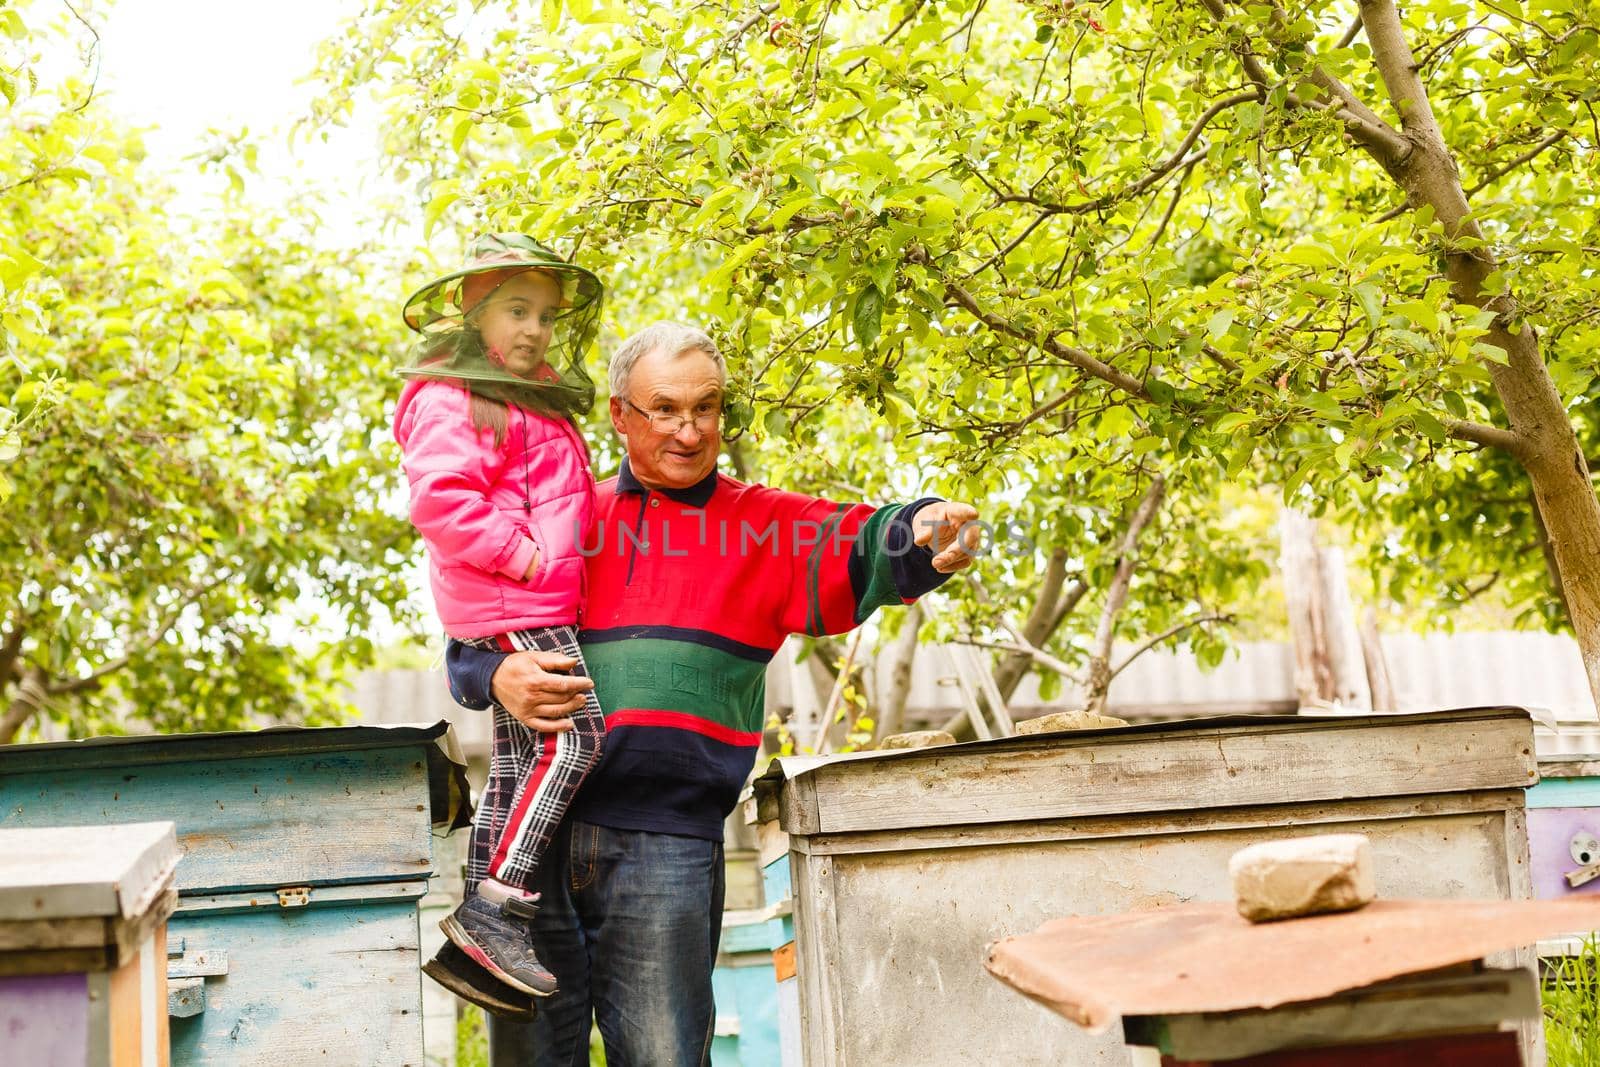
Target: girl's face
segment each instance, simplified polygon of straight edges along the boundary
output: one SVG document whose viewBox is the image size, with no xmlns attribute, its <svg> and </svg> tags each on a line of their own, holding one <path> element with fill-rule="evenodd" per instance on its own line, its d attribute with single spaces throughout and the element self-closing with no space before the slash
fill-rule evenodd
<svg viewBox="0 0 1600 1067">
<path fill-rule="evenodd" d="M 545 365 L 545 358 L 562 299 L 561 287 L 550 274 L 531 269 L 516 275 L 497 288 L 474 313 L 489 358 L 519 377 L 534 378 Z"/>
</svg>

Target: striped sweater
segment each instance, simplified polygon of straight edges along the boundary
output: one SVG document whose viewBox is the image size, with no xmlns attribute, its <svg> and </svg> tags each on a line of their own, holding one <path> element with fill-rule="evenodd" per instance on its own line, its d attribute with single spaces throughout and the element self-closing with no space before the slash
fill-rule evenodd
<svg viewBox="0 0 1600 1067">
<path fill-rule="evenodd" d="M 851 630 L 879 606 L 907 603 L 940 585 L 946 577 L 932 569 L 930 550 L 912 543 L 911 518 L 933 498 L 879 508 L 840 503 L 740 482 L 715 472 L 687 490 L 650 490 L 635 480 L 625 461 L 618 476 L 597 486 L 596 527 L 584 537 L 589 587 L 578 639 L 608 725 L 601 758 L 569 811 L 573 817 L 612 828 L 670 833 L 717 840 L 754 762 L 763 726 L 765 668 L 789 634 L 837 634 Z M 465 707 L 488 707 L 493 674 L 506 654 L 451 642 L 446 659 L 453 694 Z"/>
</svg>

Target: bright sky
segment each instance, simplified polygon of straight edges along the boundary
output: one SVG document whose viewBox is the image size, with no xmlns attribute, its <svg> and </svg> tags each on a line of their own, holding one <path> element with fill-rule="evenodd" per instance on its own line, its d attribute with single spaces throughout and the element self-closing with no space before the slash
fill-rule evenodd
<svg viewBox="0 0 1600 1067">
<path fill-rule="evenodd" d="M 314 88 L 303 80 L 314 64 L 316 45 L 337 32 L 342 21 L 360 9 L 360 0 L 278 0 L 273 4 L 244 3 L 239 0 L 116 0 L 106 8 L 80 8 L 100 32 L 101 45 L 100 103 L 143 129 L 151 163 L 177 177 L 180 189 L 190 190 L 184 177 L 196 168 L 186 158 L 208 147 L 210 130 L 235 132 L 245 127 L 259 144 L 262 179 L 249 179 L 249 195 L 269 201 L 292 197 L 311 187 L 354 204 L 384 184 L 384 176 L 376 164 L 377 128 L 366 123 L 331 129 L 329 142 L 299 136 L 292 153 L 287 144 L 287 130 L 308 111 Z M 367 236 L 353 212 L 326 212 L 320 235 L 335 246 L 349 246 Z M 407 577 L 419 604 L 430 610 L 421 554 Z M 280 639 L 308 644 L 327 636 L 285 625 Z M 385 626 L 376 636 L 380 643 L 399 635 Z M 52 0 L 39 0 L 38 12 L 44 17 Z M 196 182 L 191 191 L 203 192 L 210 183 Z"/>
<path fill-rule="evenodd" d="M 336 31 L 342 19 L 359 8 L 349 0 L 280 0 L 272 5 L 206 0 L 117 0 L 101 18 L 102 60 L 101 89 L 108 91 L 107 102 L 136 123 L 156 125 L 149 147 L 163 157 L 177 158 L 198 148 L 208 127 L 231 128 L 248 125 L 255 131 L 286 124 L 305 110 L 311 87 L 295 83 L 311 69 L 316 44 Z"/>
<path fill-rule="evenodd" d="M 269 5 L 232 0 L 117 0 L 95 12 L 85 12 L 101 34 L 101 101 L 145 132 L 152 163 L 178 176 L 181 189 L 195 165 L 185 159 L 208 147 L 208 130 L 235 132 L 245 128 L 260 145 L 259 164 L 264 177 L 250 183 L 250 195 L 276 201 L 303 193 L 308 186 L 351 199 L 370 194 L 383 180 L 375 161 L 376 131 L 370 124 L 331 128 L 329 141 L 301 136 L 291 154 L 286 135 L 292 125 L 307 113 L 314 89 L 304 81 L 314 64 L 316 47 L 361 7 L 359 0 L 281 0 Z M 333 243 L 360 237 L 354 224 L 347 234 L 334 229 L 324 235 Z"/>
</svg>

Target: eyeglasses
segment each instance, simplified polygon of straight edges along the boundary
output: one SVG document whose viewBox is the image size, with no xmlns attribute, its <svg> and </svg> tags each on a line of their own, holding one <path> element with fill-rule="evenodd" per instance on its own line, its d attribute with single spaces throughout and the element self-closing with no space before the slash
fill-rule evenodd
<svg viewBox="0 0 1600 1067">
<path fill-rule="evenodd" d="M 677 435 L 686 424 L 692 423 L 697 431 L 704 434 L 712 432 L 719 426 L 722 415 L 722 408 L 692 416 L 688 416 L 667 412 L 651 412 L 640 407 L 627 398 L 623 398 L 627 405 L 640 414 L 646 417 L 653 431 L 666 435 Z"/>
</svg>

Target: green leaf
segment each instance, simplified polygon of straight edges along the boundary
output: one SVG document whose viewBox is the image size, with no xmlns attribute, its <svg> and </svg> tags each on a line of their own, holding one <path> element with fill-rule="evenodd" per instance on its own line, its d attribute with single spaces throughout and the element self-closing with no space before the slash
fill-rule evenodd
<svg viewBox="0 0 1600 1067">
<path fill-rule="evenodd" d="M 437 226 L 444 212 L 461 199 L 460 194 L 453 191 L 447 191 L 429 201 L 424 210 L 423 221 L 424 233 L 430 235 Z"/>
<path fill-rule="evenodd" d="M 1433 441 L 1442 442 L 1448 438 L 1448 432 L 1443 423 L 1430 413 L 1422 410 L 1418 410 L 1412 413 L 1412 419 L 1417 428 Z"/>
<path fill-rule="evenodd" d="M 1227 334 L 1234 320 L 1235 312 L 1233 308 L 1226 308 L 1215 313 L 1207 323 L 1206 332 L 1213 340 L 1218 340 Z"/>
<path fill-rule="evenodd" d="M 1338 268 L 1342 265 L 1331 249 L 1317 242 L 1300 242 L 1283 253 L 1283 260 L 1290 263 L 1307 266 L 1320 270 L 1330 270 Z"/>
<path fill-rule="evenodd" d="M 883 307 L 883 298 L 877 287 L 869 287 L 861 290 L 856 294 L 852 319 L 856 341 L 864 349 L 870 350 L 878 339 L 880 332 Z"/>
<path fill-rule="evenodd" d="M 770 240 L 770 235 L 761 235 L 739 247 L 732 255 L 727 257 L 717 269 L 704 280 L 707 287 L 718 288 L 726 286 L 732 278 L 733 273 L 766 248 Z"/>
<path fill-rule="evenodd" d="M 1354 291 L 1366 317 L 1369 329 L 1376 328 L 1381 320 L 1382 308 L 1382 296 L 1377 286 L 1369 282 L 1364 282 L 1355 286 Z"/>
<path fill-rule="evenodd" d="M 896 272 L 899 264 L 897 260 L 880 260 L 868 266 L 868 274 L 880 295 L 886 299 L 894 295 Z"/>
</svg>

